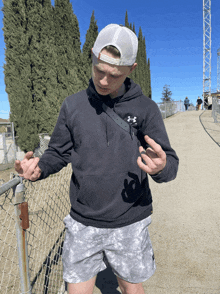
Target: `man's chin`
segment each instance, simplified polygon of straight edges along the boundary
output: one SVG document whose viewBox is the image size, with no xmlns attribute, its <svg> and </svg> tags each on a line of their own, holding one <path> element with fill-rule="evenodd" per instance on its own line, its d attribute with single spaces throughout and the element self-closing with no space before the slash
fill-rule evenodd
<svg viewBox="0 0 220 294">
<path fill-rule="evenodd" d="M 96 87 L 95 86 L 96 90 L 98 93 L 99 94 L 103 96 L 109 95 L 110 93 L 109 89 L 104 89 L 97 86 Z"/>
</svg>

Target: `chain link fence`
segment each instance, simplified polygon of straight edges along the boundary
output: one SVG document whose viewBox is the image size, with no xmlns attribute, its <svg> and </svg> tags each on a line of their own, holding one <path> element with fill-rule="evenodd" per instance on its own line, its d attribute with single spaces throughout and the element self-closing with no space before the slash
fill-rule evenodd
<svg viewBox="0 0 220 294">
<path fill-rule="evenodd" d="M 167 119 L 166 118 L 175 114 L 178 112 L 184 111 L 184 106 L 183 101 L 179 100 L 181 101 L 175 101 L 165 102 L 157 103 L 158 106 L 161 112 L 163 119 Z"/>
<path fill-rule="evenodd" d="M 213 98 L 212 101 L 212 117 L 214 118 L 214 122 L 216 123 L 220 123 L 220 99 L 218 98 Z"/>
<path fill-rule="evenodd" d="M 0 195 L 0 219 L 1 223 L 0 234 L 0 270 L 1 274 L 0 287 L 0 293 L 19 293 L 20 286 L 19 275 L 18 259 L 17 254 L 17 247 L 15 225 L 15 216 L 13 204 L 13 193 L 11 189 Z M 0 183 L 3 183 L 2 179 Z"/>
<path fill-rule="evenodd" d="M 7 166 L 9 164 L 13 165 L 14 161 L 17 159 L 22 160 L 25 154 L 16 144 L 16 141 L 17 137 L 14 137 L 13 132 L 8 132 L 6 133 L 0 133 L 0 165 L 5 166 L 3 165 Z M 38 157 L 41 157 L 43 153 L 47 148 L 50 138 L 48 134 L 43 133 L 38 135 L 40 140 L 39 146 L 35 149 L 34 155 Z"/>
<path fill-rule="evenodd" d="M 0 164 L 6 164 L 13 163 L 16 157 L 16 151 L 15 142 L 12 133 L 0 133 Z"/>
<path fill-rule="evenodd" d="M 7 165 L 13 163 L 16 158 L 16 147 L 14 135 L 14 124 L 10 122 L 0 122 L 0 164 L 4 164 Z"/>
<path fill-rule="evenodd" d="M 69 185 L 71 174 L 71 165 L 69 165 L 58 173 L 50 176 L 46 179 L 42 181 L 32 182 L 25 180 L 23 182 L 24 192 L 23 190 L 24 199 L 19 202 L 19 193 L 16 193 L 15 187 L 20 180 L 11 184 L 5 183 L 1 180 L 0 195 L 0 218 L 1 222 L 0 237 L 0 270 L 2 274 L 0 282 L 0 293 L 28 293 L 45 294 L 54 293 L 58 294 L 65 293 L 65 287 L 63 283 L 62 272 L 62 262 L 61 258 L 65 229 L 63 222 L 64 217 L 70 212 L 69 189 Z M 28 203 L 28 210 L 26 217 L 27 218 L 29 214 L 29 228 L 22 228 L 19 234 L 18 224 L 26 220 L 22 208 L 25 203 Z M 25 243 L 21 243 L 22 238 L 26 240 L 28 257 L 27 260 L 23 260 L 25 255 L 24 246 Z M 21 270 L 23 262 L 25 269 L 23 274 Z M 20 209 L 18 213 L 16 215 L 16 209 Z M 16 176 L 12 181 L 16 180 Z"/>
</svg>

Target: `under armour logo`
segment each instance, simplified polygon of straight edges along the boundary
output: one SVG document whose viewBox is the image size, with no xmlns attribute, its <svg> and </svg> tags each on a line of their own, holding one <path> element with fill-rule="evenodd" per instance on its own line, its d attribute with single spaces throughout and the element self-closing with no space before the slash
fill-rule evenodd
<svg viewBox="0 0 220 294">
<path fill-rule="evenodd" d="M 127 121 L 128 122 L 136 123 L 137 121 L 136 122 L 137 117 L 131 118 L 129 115 Z"/>
</svg>

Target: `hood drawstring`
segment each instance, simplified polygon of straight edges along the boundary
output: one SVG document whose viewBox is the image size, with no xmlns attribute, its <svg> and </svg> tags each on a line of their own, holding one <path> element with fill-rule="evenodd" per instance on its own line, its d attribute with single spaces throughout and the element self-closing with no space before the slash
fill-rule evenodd
<svg viewBox="0 0 220 294">
<path fill-rule="evenodd" d="M 110 144 L 109 139 L 109 135 L 108 131 L 109 125 L 108 127 L 108 123 L 107 119 L 108 121 L 108 117 L 106 114 L 106 132 L 107 146 L 109 147 Z M 113 109 L 115 112 L 115 104 L 117 103 L 114 103 L 113 105 Z"/>
<path fill-rule="evenodd" d="M 108 132 L 108 124 L 107 119 L 108 119 L 106 114 L 106 135 L 107 143 L 107 147 L 109 147 L 109 143 Z"/>
<path fill-rule="evenodd" d="M 130 134 L 132 141 L 133 139 L 134 135 L 135 137 L 134 131 L 131 125 L 130 126 Z M 116 102 L 113 106 L 113 110 L 115 111 L 115 108 Z"/>
<path fill-rule="evenodd" d="M 130 127 L 130 131 L 131 139 L 133 140 L 134 135 L 135 135 L 133 130 L 132 129 L 131 125 Z"/>
</svg>

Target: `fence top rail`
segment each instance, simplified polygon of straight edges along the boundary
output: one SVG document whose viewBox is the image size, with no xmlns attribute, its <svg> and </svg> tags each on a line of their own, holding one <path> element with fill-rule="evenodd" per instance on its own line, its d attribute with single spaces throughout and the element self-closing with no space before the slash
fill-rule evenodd
<svg viewBox="0 0 220 294">
<path fill-rule="evenodd" d="M 173 101 L 169 101 L 155 102 L 158 104 L 171 103 L 181 103 L 184 101 L 180 100 L 175 101 L 171 100 Z"/>
<path fill-rule="evenodd" d="M 16 176 L 16 177 L 6 183 L 3 184 L 0 188 L 0 195 L 1 195 L 11 188 L 12 188 L 17 185 L 21 182 L 21 178 L 18 176 Z"/>
</svg>

